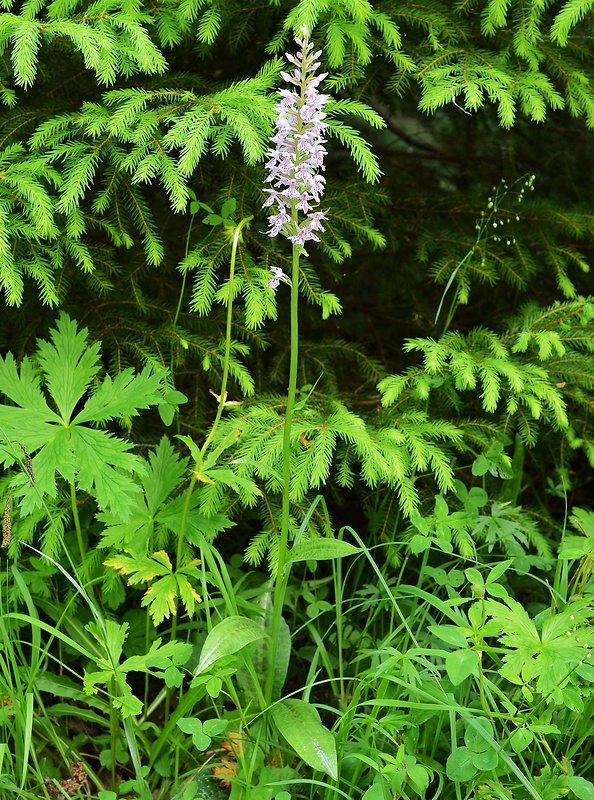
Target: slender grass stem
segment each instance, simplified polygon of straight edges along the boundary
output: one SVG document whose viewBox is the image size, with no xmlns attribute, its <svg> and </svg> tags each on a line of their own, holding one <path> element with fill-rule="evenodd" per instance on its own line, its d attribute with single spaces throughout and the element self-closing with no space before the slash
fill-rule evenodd
<svg viewBox="0 0 594 800">
<path fill-rule="evenodd" d="M 185 292 L 188 271 L 184 271 L 182 279 L 182 283 L 178 299 L 178 301 L 173 321 L 173 327 L 177 326 L 178 321 Z M 191 217 L 187 232 L 185 245 L 184 258 L 188 257 L 190 242 L 190 238 L 193 227 L 194 220 L 196 215 L 194 213 Z M 174 372 L 174 348 L 175 346 L 172 340 L 170 359 L 170 371 L 173 380 Z"/>
<path fill-rule="evenodd" d="M 118 714 L 112 702 L 110 704 L 110 740 L 111 762 L 111 790 L 117 794 L 118 790 L 116 767 L 117 763 L 117 741 L 119 730 L 119 725 Z M 111 680 L 109 685 L 111 697 L 117 696 L 117 685 L 115 680 Z"/>
<path fill-rule="evenodd" d="M 195 464 L 193 474 L 187 490 L 178 537 L 176 553 L 176 567 L 180 566 L 182 558 L 188 517 L 192 495 L 200 475 L 205 455 L 214 437 L 222 416 L 226 401 L 230 357 L 232 330 L 232 319 L 235 269 L 238 248 L 242 230 L 253 217 L 249 216 L 240 221 L 234 230 L 230 263 L 229 284 L 229 294 L 227 308 L 225 344 L 219 401 L 214 422 L 201 448 Z M 176 617 L 174 617 L 172 628 L 172 638 L 174 638 Z"/>
<path fill-rule="evenodd" d="M 235 268 L 238 246 L 243 228 L 251 221 L 252 215 L 240 220 L 234 231 L 230 264 L 229 283 L 229 297 L 227 307 L 225 346 L 219 401 L 216 416 L 210 431 L 200 451 L 200 458 L 196 465 L 196 472 L 200 469 L 203 459 L 213 439 L 219 424 L 226 402 L 230 357 L 232 326 L 232 317 L 234 286 Z"/>
<path fill-rule="evenodd" d="M 81 565 L 88 581 L 88 570 L 85 563 L 86 559 L 86 549 L 84 543 L 78 510 L 76 492 L 75 486 L 71 482 L 70 486 L 70 490 L 72 514 L 76 532 L 78 546 L 80 551 Z"/>
</svg>

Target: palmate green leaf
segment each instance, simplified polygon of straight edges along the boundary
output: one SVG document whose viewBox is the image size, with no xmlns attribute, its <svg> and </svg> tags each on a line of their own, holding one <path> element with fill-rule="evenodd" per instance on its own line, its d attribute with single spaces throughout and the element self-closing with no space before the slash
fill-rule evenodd
<svg viewBox="0 0 594 800">
<path fill-rule="evenodd" d="M 155 401 L 155 389 L 159 384 L 158 377 L 151 375 L 150 368 L 145 368 L 141 374 L 135 374 L 131 367 L 121 372 L 112 380 L 110 376 L 106 375 L 100 387 L 87 402 L 83 410 L 73 419 L 73 424 L 78 425 L 92 421 L 104 421 L 135 414 L 139 408 L 147 408 Z"/>
<path fill-rule="evenodd" d="M 218 533 L 235 526 L 234 522 L 222 513 L 216 513 L 206 516 L 197 509 L 201 501 L 199 492 L 195 492 L 191 500 L 186 520 L 186 537 L 188 542 L 200 546 L 202 537 L 211 542 Z M 186 501 L 185 495 L 180 495 L 167 503 L 160 509 L 155 518 L 157 522 L 161 523 L 176 535 L 180 535 L 184 505 Z"/>
<path fill-rule="evenodd" d="M 143 582 L 148 582 L 159 576 L 167 575 L 172 573 L 172 566 L 169 557 L 165 551 L 159 551 L 152 556 L 140 557 L 134 557 L 123 555 L 112 556 L 104 561 L 104 565 L 118 570 L 120 574 L 128 576 L 128 585 L 136 585 Z"/>
<path fill-rule="evenodd" d="M 120 680 L 118 684 L 119 695 L 111 698 L 114 707 L 120 710 L 123 718 L 140 714 L 143 707 L 143 702 L 133 695 L 131 688 L 125 680 Z M 95 694 L 98 690 L 98 685 L 103 684 L 109 684 L 114 678 L 114 670 L 98 670 L 96 671 L 85 671 L 83 682 L 84 692 L 90 695 Z"/>
<path fill-rule="evenodd" d="M 5 442 L 3 461 L 8 467 L 20 458 L 22 444 L 31 455 L 35 486 L 27 474 L 21 473 L 14 477 L 15 496 L 21 497 L 20 507 L 21 515 L 27 515 L 42 504 L 44 495 L 56 496 L 56 475 L 95 497 L 98 505 L 125 520 L 130 515 L 134 497 L 141 489 L 130 477 L 136 471 L 144 471 L 144 461 L 128 452 L 133 445 L 107 431 L 84 426 L 82 421 L 106 422 L 116 417 L 137 415 L 140 409 L 161 402 L 160 377 L 147 371 L 135 377 L 127 370 L 121 378 L 99 382 L 96 377 L 99 370 L 99 343 L 87 347 L 87 329 L 79 331 L 74 321 L 62 313 L 49 341 L 39 341 L 37 357 L 41 373 L 36 372 L 30 359 L 24 358 L 19 372 L 12 354 L 0 360 L 0 391 L 16 405 L 0 405 L 0 436 Z M 96 380 L 99 384 L 96 395 L 87 399 L 82 411 L 72 420 L 72 415 Z M 59 413 L 52 412 L 41 386 L 41 374 L 48 393 Z"/>
<path fill-rule="evenodd" d="M 98 547 L 102 549 L 111 548 L 118 550 L 124 549 L 138 556 L 147 556 L 147 548 L 154 532 L 154 519 L 147 507 L 144 495 L 137 495 L 130 506 L 130 514 L 126 522 L 121 522 L 119 516 L 104 512 L 97 514 L 97 520 L 106 523 Z"/>
<path fill-rule="evenodd" d="M 145 474 L 141 478 L 147 509 L 151 515 L 155 515 L 157 511 L 182 480 L 187 467 L 187 458 L 181 458 L 174 451 L 173 447 L 164 435 L 154 451 L 149 452 L 149 465 Z"/>
<path fill-rule="evenodd" d="M 175 575 L 169 574 L 155 581 L 146 591 L 141 602 L 142 607 L 147 608 L 155 626 L 159 625 L 164 619 L 169 619 L 171 614 L 175 615 L 177 611 L 178 586 L 178 582 Z M 197 600 L 201 599 L 197 596 Z"/>
<path fill-rule="evenodd" d="M 126 659 L 121 666 L 121 670 L 126 672 L 131 671 L 145 671 L 149 669 L 165 670 L 172 666 L 181 666 L 187 662 L 191 655 L 193 650 L 191 643 L 176 641 L 170 641 L 162 644 L 162 638 L 158 638 L 152 643 L 148 652 L 142 655 L 137 655 Z"/>
<path fill-rule="evenodd" d="M 98 669 L 85 671 L 84 680 L 84 692 L 89 695 L 97 693 L 99 684 L 106 684 L 111 690 L 115 682 L 116 694 L 110 698 L 114 708 L 120 709 L 123 718 L 139 714 L 142 710 L 143 704 L 133 693 L 126 679 L 129 672 L 138 671 L 148 673 L 159 669 L 158 676 L 164 676 L 164 671 L 179 672 L 178 667 L 186 663 L 192 652 L 192 646 L 187 643 L 174 641 L 161 645 L 161 639 L 155 639 L 147 653 L 129 658 L 120 664 L 124 643 L 128 635 L 129 626 L 126 622 L 121 624 L 108 619 L 101 625 L 95 622 L 89 623 L 86 627 L 96 641 L 98 649 L 102 654 L 93 659 Z"/>
<path fill-rule="evenodd" d="M 572 603 L 564 612 L 547 615 L 540 630 L 520 603 L 509 597 L 502 602 L 491 600 L 484 601 L 485 610 L 502 632 L 498 634 L 499 642 L 508 649 L 503 658 L 504 663 L 514 674 L 519 675 L 527 682 L 535 680 L 535 690 L 547 696 L 568 682 L 574 669 L 587 653 L 583 643 L 584 628 L 592 616 L 592 612 L 583 601 Z"/>
<path fill-rule="evenodd" d="M 46 400 L 41 391 L 39 373 L 28 358 L 24 358 L 19 372 L 14 356 L 9 352 L 4 360 L 0 360 L 0 392 L 8 397 L 15 403 L 30 412 L 29 416 L 32 423 L 37 417 L 40 423 L 51 421 L 55 422 L 61 419 L 49 407 Z M 7 406 L 3 413 L 3 417 L 7 422 L 16 409 Z M 46 430 L 41 426 L 40 431 Z"/>
<path fill-rule="evenodd" d="M 50 335 L 51 342 L 38 340 L 38 360 L 46 375 L 46 384 L 62 416 L 62 421 L 67 425 L 70 421 L 73 409 L 88 388 L 99 367 L 99 359 L 100 343 L 96 342 L 92 346 L 87 346 L 88 333 L 86 328 L 77 332 L 77 324 L 66 315 L 62 314 Z"/>
<path fill-rule="evenodd" d="M 182 601 L 188 615 L 192 616 L 196 604 L 201 603 L 201 598 L 192 585 L 192 581 L 198 581 L 199 575 L 196 566 L 199 562 L 195 560 L 174 572 L 169 555 L 164 551 L 157 551 L 150 556 L 134 557 L 121 554 L 112 556 L 104 561 L 104 565 L 118 570 L 121 575 L 128 575 L 128 585 L 152 582 L 142 598 L 141 605 L 147 608 L 155 626 L 159 625 L 163 620 L 177 613 L 178 599 Z"/>
<path fill-rule="evenodd" d="M 145 471 L 135 478 L 142 492 L 133 499 L 130 508 L 130 516 L 126 522 L 122 522 L 119 516 L 108 512 L 98 513 L 97 518 L 105 524 L 99 547 L 125 551 L 139 557 L 147 556 L 147 548 L 156 530 L 164 528 L 177 536 L 180 535 L 186 500 L 185 494 L 169 498 L 183 481 L 187 468 L 188 459 L 179 457 L 166 437 L 163 437 L 155 449 L 149 455 L 149 462 Z M 224 513 L 205 516 L 197 510 L 200 500 L 200 492 L 193 491 L 185 522 L 185 535 L 189 543 L 199 545 L 202 537 L 211 540 L 220 532 L 235 525 Z M 194 442 L 187 437 L 179 437 L 188 442 L 195 448 Z"/>
</svg>

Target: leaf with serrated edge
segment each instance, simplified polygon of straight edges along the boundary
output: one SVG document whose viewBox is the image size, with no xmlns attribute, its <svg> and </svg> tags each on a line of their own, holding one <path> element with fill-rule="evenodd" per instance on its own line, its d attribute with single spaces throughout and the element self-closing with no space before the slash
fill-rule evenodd
<svg viewBox="0 0 594 800">
<path fill-rule="evenodd" d="M 99 342 L 87 346 L 87 329 L 77 330 L 76 323 L 63 313 L 47 342 L 39 341 L 37 359 L 44 372 L 43 384 L 28 358 L 24 358 L 19 371 L 11 354 L 0 360 L 0 391 L 18 405 L 0 405 L 2 435 L 7 441 L 4 460 L 9 466 L 22 456 L 19 445 L 24 445 L 33 457 L 35 485 L 18 475 L 13 480 L 13 497 L 19 497 L 21 517 L 30 514 L 43 503 L 44 495 L 56 496 L 56 472 L 69 483 L 95 497 L 100 508 L 109 510 L 122 521 L 127 521 L 134 505 L 134 495 L 142 491 L 130 475 L 145 472 L 145 461 L 130 452 L 131 444 L 97 427 L 87 427 L 79 423 L 89 421 L 100 423 L 122 415 L 133 416 L 142 408 L 161 402 L 160 379 L 146 370 L 134 376 L 129 370 L 100 382 L 96 377 L 99 367 Z M 75 421 L 71 420 L 73 410 L 83 399 L 93 380 L 97 381 L 97 389 Z M 48 391 L 61 415 L 52 412 L 44 393 Z M 11 462 L 10 451 L 16 452 Z"/>
</svg>

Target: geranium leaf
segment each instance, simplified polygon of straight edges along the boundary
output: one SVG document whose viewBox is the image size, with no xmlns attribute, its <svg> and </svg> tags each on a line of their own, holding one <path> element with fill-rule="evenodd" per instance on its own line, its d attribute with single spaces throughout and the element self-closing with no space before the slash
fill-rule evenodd
<svg viewBox="0 0 594 800">
<path fill-rule="evenodd" d="M 38 359 L 46 374 L 46 384 L 62 416 L 63 422 L 67 424 L 71 421 L 71 416 L 74 408 L 84 394 L 99 368 L 99 360 L 100 342 L 95 342 L 92 346 L 87 346 L 88 330 L 84 328 L 77 332 L 76 322 L 62 312 L 55 328 L 50 334 L 51 342 L 38 340 Z"/>
<path fill-rule="evenodd" d="M 44 495 L 56 496 L 56 472 L 69 483 L 93 496 L 101 509 L 107 509 L 124 521 L 130 516 L 136 494 L 141 488 L 130 478 L 134 473 L 144 471 L 144 460 L 129 452 L 131 444 L 97 427 L 86 427 L 83 422 L 104 423 L 116 417 L 137 415 L 139 409 L 161 402 L 160 378 L 146 369 L 138 376 L 128 369 L 113 378 L 98 379 L 100 342 L 87 345 L 87 329 L 78 330 L 74 321 L 62 313 L 48 341 L 38 341 L 37 361 L 42 367 L 43 381 L 29 358 L 24 358 L 19 370 L 11 353 L 0 359 L 0 391 L 15 405 L 0 405 L 1 435 L 7 444 L 2 448 L 2 459 L 8 467 L 22 459 L 21 444 L 32 457 L 34 480 L 17 475 L 11 484 L 18 489 L 12 495 L 20 498 L 20 516 L 26 516 L 42 505 Z M 94 380 L 97 388 L 73 422 L 71 418 L 74 410 L 84 399 Z M 45 392 L 49 393 L 53 405 L 59 409 L 59 415 L 51 410 Z"/>
<path fill-rule="evenodd" d="M 127 369 L 115 376 L 113 380 L 107 374 L 99 388 L 90 398 L 83 409 L 75 418 L 72 423 L 78 425 L 91 421 L 103 421 L 124 416 L 136 416 L 139 409 L 147 408 L 152 404 L 158 403 L 161 399 L 158 393 L 160 382 L 159 376 L 146 369 L 140 374 L 134 375 L 133 369 Z"/>
</svg>

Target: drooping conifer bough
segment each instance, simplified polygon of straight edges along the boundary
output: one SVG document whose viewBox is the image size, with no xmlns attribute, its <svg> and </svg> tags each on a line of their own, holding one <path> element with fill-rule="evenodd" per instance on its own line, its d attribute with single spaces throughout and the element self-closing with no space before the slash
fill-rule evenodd
<svg viewBox="0 0 594 800">
<path fill-rule="evenodd" d="M 295 56 L 287 53 L 286 58 L 295 68 L 290 72 L 281 72 L 281 76 L 291 86 L 279 90 L 281 99 L 276 108 L 275 135 L 270 139 L 274 146 L 268 150 L 269 160 L 266 165 L 268 172 L 265 182 L 272 185 L 264 191 L 269 195 L 263 205 L 277 212 L 269 217 L 269 235 L 273 237 L 282 232 L 294 245 L 302 246 L 308 241 L 320 241 L 317 232 L 324 231 L 323 222 L 326 218 L 322 211 L 316 210 L 324 192 L 325 178 L 318 173 L 324 169 L 324 158 L 326 154 L 324 133 L 327 125 L 323 108 L 330 97 L 319 92 L 319 86 L 328 73 L 316 75 L 322 50 L 314 52 L 306 26 L 301 26 L 302 39 L 296 37 L 295 41 L 300 48 Z M 271 285 L 278 285 L 279 275 L 271 278 Z"/>
</svg>

